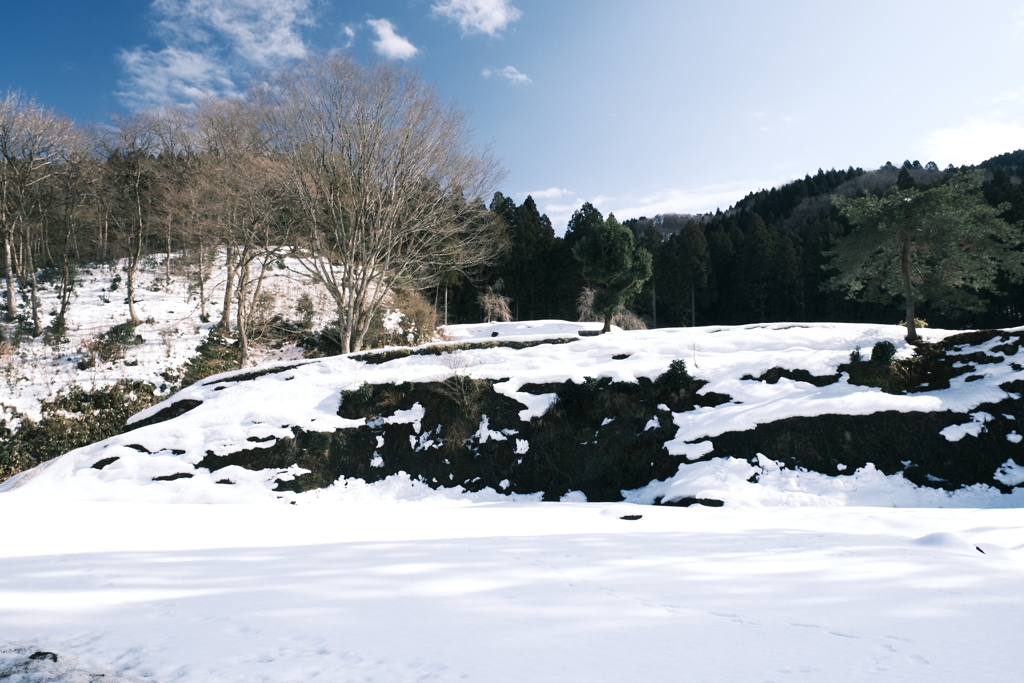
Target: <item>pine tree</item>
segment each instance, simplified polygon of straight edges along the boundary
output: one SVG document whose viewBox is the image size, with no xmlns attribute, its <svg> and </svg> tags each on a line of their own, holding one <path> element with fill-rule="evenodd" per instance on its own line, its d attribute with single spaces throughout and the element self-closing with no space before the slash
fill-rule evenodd
<svg viewBox="0 0 1024 683">
<path fill-rule="evenodd" d="M 620 224 L 611 213 L 607 219 L 579 241 L 573 250 L 574 257 L 582 263 L 584 278 L 601 286 L 594 294 L 593 310 L 604 317 L 603 333 L 610 331 L 611 319 L 620 308 L 640 291 L 644 282 L 650 277 L 652 270 L 652 258 L 650 252 L 636 244 L 631 231 Z"/>
<path fill-rule="evenodd" d="M 996 290 L 997 276 L 1003 273 L 1016 282 L 1024 276 L 1024 254 L 1017 248 L 1023 242 L 1019 226 L 1011 226 L 998 217 L 1008 206 L 991 207 L 981 194 L 983 172 L 964 171 L 954 175 L 947 183 L 926 190 L 893 188 L 885 197 L 833 198 L 837 208 L 855 226 L 855 230 L 837 241 L 827 255 L 830 259 L 829 267 L 839 271 L 824 286 L 846 293 L 847 297 L 882 302 L 903 298 L 905 306 L 908 342 L 916 342 L 915 304 L 927 301 L 939 311 L 981 311 L 987 303 L 981 292 Z"/>
</svg>

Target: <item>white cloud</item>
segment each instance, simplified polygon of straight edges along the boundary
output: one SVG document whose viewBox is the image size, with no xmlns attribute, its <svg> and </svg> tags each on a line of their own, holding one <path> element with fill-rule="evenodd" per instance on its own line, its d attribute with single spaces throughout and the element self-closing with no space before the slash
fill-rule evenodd
<svg viewBox="0 0 1024 683">
<path fill-rule="evenodd" d="M 417 54 L 419 50 L 407 39 L 397 34 L 394 26 L 388 19 L 375 19 L 366 22 L 376 33 L 378 38 L 374 43 L 375 50 L 380 54 L 390 59 L 408 59 Z"/>
<path fill-rule="evenodd" d="M 206 43 L 225 43 L 237 56 L 261 66 L 269 66 L 283 59 L 303 58 L 308 53 L 298 28 L 313 23 L 309 7 L 311 0 L 154 0 L 153 9 L 161 16 L 158 27 L 172 45 L 179 45 L 191 42 Z"/>
<path fill-rule="evenodd" d="M 134 107 L 193 99 L 206 94 L 230 92 L 252 69 L 270 67 L 285 61 L 306 56 L 307 49 L 300 32 L 301 26 L 312 25 L 311 0 L 154 0 L 151 7 L 156 17 L 155 30 L 166 46 L 159 50 L 137 47 L 122 51 L 119 57 L 126 75 L 116 96 L 125 104 Z"/>
<path fill-rule="evenodd" d="M 726 210 L 749 193 L 751 188 L 758 187 L 768 188 L 780 186 L 792 180 L 792 176 L 786 175 L 769 182 L 745 180 L 696 187 L 687 189 L 663 188 L 644 194 L 629 194 L 617 196 L 597 195 L 583 198 L 568 190 L 555 187 L 537 192 L 517 193 L 516 197 L 521 201 L 529 194 L 533 196 L 538 205 L 539 210 L 550 218 L 557 234 L 563 234 L 570 218 L 585 202 L 589 202 L 605 216 L 613 212 L 620 221 L 645 216 L 652 219 L 655 215 L 671 213 L 696 214 L 713 212 L 717 209 Z"/>
<path fill-rule="evenodd" d="M 346 42 L 343 48 L 348 49 L 353 45 L 356 32 L 355 28 L 347 25 L 343 27 L 342 31 L 346 37 Z"/>
<path fill-rule="evenodd" d="M 537 191 L 521 193 L 517 195 L 520 201 L 524 200 L 527 196 L 532 196 L 535 200 L 542 200 L 555 199 L 562 196 L 572 194 L 571 190 L 554 187 L 548 189 Z"/>
<path fill-rule="evenodd" d="M 484 77 L 488 78 L 493 75 L 498 75 L 503 77 L 515 84 L 520 84 L 524 85 L 533 83 L 529 77 L 522 73 L 512 66 L 507 66 L 499 70 L 489 69 L 485 69 L 481 72 Z"/>
<path fill-rule="evenodd" d="M 573 202 L 557 202 L 555 203 L 538 201 L 538 209 L 542 214 L 546 214 L 551 221 L 556 233 L 560 235 L 564 233 L 569 220 L 575 211 L 579 209 L 586 200 L 577 198 Z"/>
<path fill-rule="evenodd" d="M 226 68 L 218 64 L 206 54 L 170 48 L 155 52 L 137 48 L 123 51 L 118 57 L 127 76 L 127 89 L 114 93 L 126 105 L 133 108 L 142 108 L 174 101 L 192 101 L 204 96 L 234 91 L 234 84 Z"/>
<path fill-rule="evenodd" d="M 701 213 L 712 212 L 719 208 L 724 210 L 733 205 L 749 193 L 751 187 L 774 187 L 791 179 L 781 179 L 771 183 L 759 183 L 745 180 L 686 189 L 667 188 L 654 191 L 645 195 L 616 198 L 610 200 L 609 210 L 613 210 L 619 218 L 625 219 L 643 216 L 652 217 L 659 214 L 672 213 Z"/>
<path fill-rule="evenodd" d="M 506 0 L 441 0 L 432 6 L 433 12 L 458 23 L 464 34 L 481 33 L 493 35 L 518 19 L 523 14 Z"/>
<path fill-rule="evenodd" d="M 961 125 L 938 129 L 929 133 L 920 145 L 925 157 L 943 166 L 951 163 L 955 166 L 975 164 L 1002 153 L 1024 148 L 1024 125 L 1016 122 L 1001 121 L 996 118 L 974 118 Z"/>
</svg>

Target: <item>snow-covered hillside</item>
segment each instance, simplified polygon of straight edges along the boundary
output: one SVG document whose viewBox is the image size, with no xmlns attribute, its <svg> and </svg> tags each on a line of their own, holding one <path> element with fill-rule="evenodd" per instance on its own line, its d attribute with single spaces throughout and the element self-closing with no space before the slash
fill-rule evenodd
<svg viewBox="0 0 1024 683">
<path fill-rule="evenodd" d="M 684 499 L 746 504 L 1020 506 L 1024 500 L 1021 448 L 1016 423 L 1020 395 L 1008 389 L 1024 378 L 1021 332 L 991 333 L 981 341 L 950 344 L 943 353 L 953 374 L 943 385 L 897 394 L 850 382 L 847 373 L 836 373 L 854 350 L 889 340 L 900 358 L 912 355 L 898 327 L 842 324 L 772 325 L 622 332 L 596 337 L 578 337 L 579 324 L 543 321 L 452 327 L 448 344 L 273 364 L 205 379 L 130 419 L 128 432 L 73 452 L 6 482 L 0 489 L 79 499 L 181 502 L 303 501 L 315 498 L 347 499 L 368 486 L 390 491 L 447 488 L 451 496 L 474 490 L 472 498 L 498 499 L 505 495 L 582 499 L 572 488 L 607 491 L 607 481 L 551 478 L 552 444 L 575 448 L 589 473 L 613 443 L 640 452 L 652 462 L 628 462 L 633 476 L 603 499 L 651 503 Z M 846 452 L 841 443 L 823 446 L 839 454 L 823 464 L 810 465 L 764 448 L 751 453 L 716 448 L 716 439 L 756 433 L 765 425 L 835 416 L 908 419 L 933 415 L 928 434 L 907 426 L 920 451 Z M 567 423 L 605 401 L 610 412 L 592 415 L 583 441 L 550 441 L 545 420 Z M 673 392 L 652 382 L 683 358 L 700 390 Z M 445 407 L 478 411 L 464 435 L 444 423 Z M 484 383 L 466 406 L 450 393 L 470 381 Z M 608 460 L 605 467 L 614 483 L 627 460 Z M 650 394 L 629 398 L 630 387 L 649 387 Z M 953 334 L 931 329 L 928 336 L 937 342 Z M 582 392 L 584 405 L 571 405 L 572 391 Z M 916 466 L 920 487 L 906 481 Z M 764 378 L 781 367 L 790 376 Z M 627 392 L 614 402 L 604 399 L 615 391 Z M 576 464 L 560 461 L 556 467 L 565 472 Z M 634 441 L 602 441 L 614 434 Z M 362 399 L 361 418 L 350 411 Z M 540 486 L 546 476 L 558 490 Z M 848 442 L 864 436 L 845 432 Z M 438 387 L 434 395 L 417 387 Z"/>
<path fill-rule="evenodd" d="M 47 343 L 47 336 L 34 337 L 17 331 L 15 324 L 0 324 L 4 339 L 0 339 L 0 406 L 7 406 L 38 420 L 41 400 L 51 398 L 60 390 L 75 385 L 90 390 L 109 386 L 122 379 L 150 382 L 159 388 L 168 384 L 164 374 L 173 373 L 194 356 L 197 348 L 221 317 L 226 277 L 224 252 L 220 253 L 206 273 L 207 322 L 203 319 L 196 275 L 180 254 L 173 255 L 169 274 L 163 256 L 144 259 L 137 276 L 136 308 L 143 322 L 134 329 L 142 342 L 124 347 L 122 357 L 84 367 L 88 346 L 107 331 L 128 320 L 124 276 L 125 261 L 85 266 L 77 270 L 77 282 L 68 314 L 66 337 L 58 343 Z M 294 260 L 281 258 L 267 271 L 263 284 L 265 315 L 294 320 L 302 317 L 295 307 L 302 292 L 309 295 L 315 311 L 313 327 L 322 327 L 333 308 L 326 293 L 301 272 Z M 43 327 L 50 325 L 59 307 L 57 284 L 41 283 L 39 308 Z M 278 348 L 255 345 L 252 354 L 253 364 L 301 357 L 301 351 L 293 346 Z M 27 301 L 19 303 L 23 315 L 31 314 Z"/>
</svg>

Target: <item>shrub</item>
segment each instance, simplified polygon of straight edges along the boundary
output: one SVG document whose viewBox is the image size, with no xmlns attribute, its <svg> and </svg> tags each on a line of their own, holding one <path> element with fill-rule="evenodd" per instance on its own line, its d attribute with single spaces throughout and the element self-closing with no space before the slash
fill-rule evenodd
<svg viewBox="0 0 1024 683">
<path fill-rule="evenodd" d="M 889 341 L 880 341 L 875 344 L 872 350 L 871 362 L 882 367 L 887 367 L 892 365 L 896 353 L 896 349 L 893 343 Z"/>
<path fill-rule="evenodd" d="M 644 320 L 628 309 L 624 307 L 620 307 L 619 311 L 613 316 L 611 323 L 623 330 L 644 330 L 648 329 Z"/>
<path fill-rule="evenodd" d="M 87 369 L 95 366 L 97 361 L 108 362 L 124 358 L 125 349 L 143 343 L 143 338 L 136 334 L 135 325 L 130 321 L 115 326 L 94 338 L 85 342 L 79 352 L 82 357 L 78 365 L 80 369 Z"/>
<path fill-rule="evenodd" d="M 315 314 L 314 302 L 309 294 L 304 292 L 299 298 L 296 306 L 297 312 L 301 313 L 301 319 L 299 323 L 299 328 L 303 330 L 311 330 Z"/>
<path fill-rule="evenodd" d="M 193 356 L 181 369 L 181 388 L 188 386 L 204 378 L 227 371 L 238 369 L 239 365 L 238 350 L 237 346 L 230 343 L 215 329 L 196 349 L 197 355 Z"/>
<path fill-rule="evenodd" d="M 373 398 L 374 390 L 374 385 L 364 382 L 361 386 L 356 389 L 342 391 L 342 405 L 354 408 L 366 405 Z"/>
<path fill-rule="evenodd" d="M 43 330 L 43 342 L 52 348 L 56 348 L 62 344 L 68 343 L 69 340 L 67 336 L 68 331 L 65 318 L 57 314 L 52 320 Z"/>
<path fill-rule="evenodd" d="M 663 386 L 673 389 L 681 389 L 689 387 L 692 384 L 693 380 L 686 367 L 685 361 L 681 359 L 676 359 L 671 362 L 668 370 L 657 378 L 657 382 Z"/>
<path fill-rule="evenodd" d="M 432 341 L 435 336 L 437 321 L 436 311 L 423 295 L 412 289 L 398 289 L 392 294 L 390 306 L 382 308 L 380 312 L 374 316 L 363 342 L 363 349 L 380 348 L 386 346 L 413 346 Z"/>
<path fill-rule="evenodd" d="M 77 385 L 61 391 L 51 400 L 44 400 L 41 405 L 42 418 L 36 422 L 10 409 L 6 409 L 7 418 L 0 419 L 0 480 L 6 478 L 77 448 L 108 438 L 122 432 L 129 417 L 159 401 L 154 384 L 138 381 L 121 380 L 109 387 L 88 391 Z M 16 429 L 12 428 L 14 423 L 20 423 Z"/>
</svg>

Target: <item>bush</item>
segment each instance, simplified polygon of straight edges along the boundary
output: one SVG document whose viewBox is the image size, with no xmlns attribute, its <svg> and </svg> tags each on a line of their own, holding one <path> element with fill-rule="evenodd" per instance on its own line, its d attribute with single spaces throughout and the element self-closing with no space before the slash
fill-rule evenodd
<svg viewBox="0 0 1024 683">
<path fill-rule="evenodd" d="M 896 349 L 893 343 L 889 341 L 880 341 L 875 344 L 872 350 L 871 362 L 879 366 L 886 367 L 891 366 L 895 357 Z"/>
<path fill-rule="evenodd" d="M 363 342 L 363 349 L 380 348 L 386 346 L 414 346 L 432 341 L 436 337 L 437 316 L 436 312 L 429 302 L 418 291 L 411 289 L 398 289 L 392 294 L 390 306 L 382 308 L 379 314 L 375 315 Z"/>
<path fill-rule="evenodd" d="M 109 387 L 88 391 L 77 385 L 58 392 L 53 400 L 44 400 L 41 405 L 42 418 L 36 422 L 8 408 L 8 417 L 0 420 L 0 479 L 5 479 L 13 475 L 75 449 L 110 437 L 122 432 L 129 417 L 159 401 L 154 384 L 138 381 L 121 380 Z M 20 423 L 16 430 L 11 427 L 14 423 Z"/>
<path fill-rule="evenodd" d="M 181 388 L 188 386 L 204 378 L 239 368 L 238 347 L 228 343 L 218 331 L 214 330 L 209 335 L 196 349 L 197 355 L 192 358 L 182 367 L 181 376 Z"/>
<path fill-rule="evenodd" d="M 693 377 L 689 374 L 684 360 L 680 359 L 676 359 L 671 362 L 668 370 L 657 378 L 657 382 L 663 386 L 673 389 L 681 389 L 689 387 L 693 381 Z"/>
<path fill-rule="evenodd" d="M 61 345 L 70 342 L 67 335 L 68 331 L 66 321 L 63 316 L 58 315 L 54 317 L 50 324 L 45 327 L 43 331 L 43 342 L 52 348 L 56 348 Z"/>
<path fill-rule="evenodd" d="M 353 408 L 355 408 L 366 405 L 373 398 L 374 390 L 374 385 L 364 382 L 361 386 L 356 389 L 342 391 L 342 405 Z"/>
<path fill-rule="evenodd" d="M 910 367 L 914 365 L 914 359 L 900 362 L 895 360 L 896 346 L 891 341 L 879 341 L 873 346 L 870 359 L 865 361 L 858 348 L 850 354 L 850 363 L 838 366 L 839 372 L 848 372 L 850 384 L 879 387 L 886 393 L 900 394 L 916 385 L 910 374 Z"/>
<path fill-rule="evenodd" d="M 130 321 L 118 325 L 92 339 L 85 342 L 79 352 L 82 358 L 77 366 L 82 370 L 93 367 L 97 361 L 108 362 L 124 358 L 125 349 L 143 343 L 142 335 L 137 335 L 135 325 Z"/>
<path fill-rule="evenodd" d="M 311 297 L 308 293 L 303 293 L 299 298 L 296 306 L 297 312 L 301 313 L 301 319 L 298 325 L 301 330 L 311 330 L 315 315 L 315 308 L 314 303 Z"/>
</svg>

